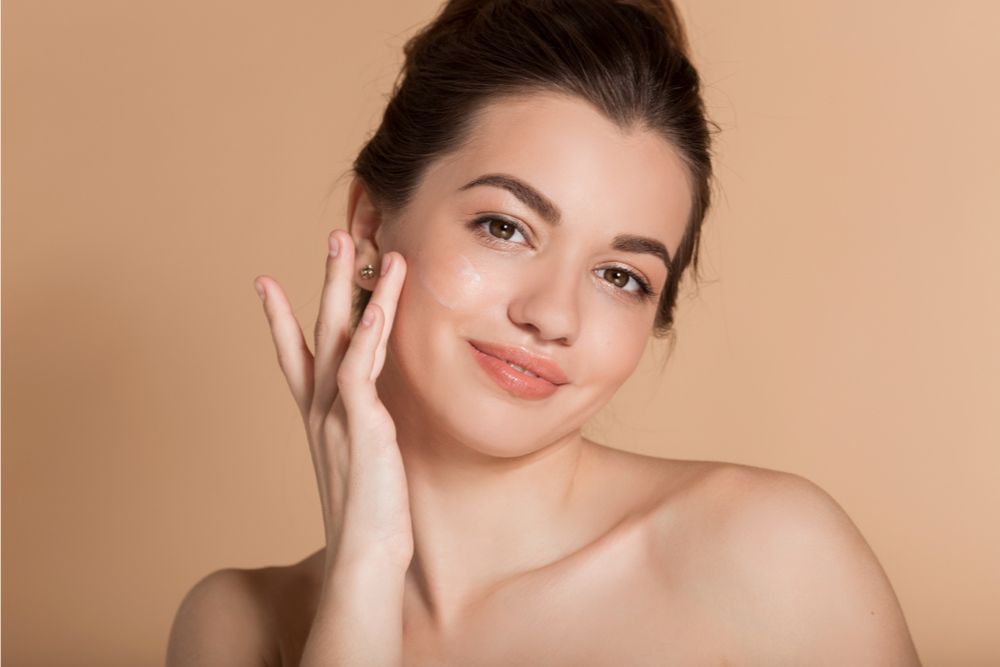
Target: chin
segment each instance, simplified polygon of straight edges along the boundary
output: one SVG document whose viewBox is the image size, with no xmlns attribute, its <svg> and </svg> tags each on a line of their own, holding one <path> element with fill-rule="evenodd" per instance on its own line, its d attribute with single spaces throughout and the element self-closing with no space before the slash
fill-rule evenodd
<svg viewBox="0 0 1000 667">
<path fill-rule="evenodd" d="M 518 399 L 483 381 L 482 373 L 468 351 L 470 344 L 467 339 L 457 335 L 426 332 L 413 338 L 401 329 L 394 338 L 379 381 L 379 394 L 397 421 L 397 426 L 402 421 L 442 442 L 451 442 L 463 448 L 491 458 L 514 458 L 530 454 L 552 442 L 558 436 L 551 431 L 554 422 L 566 423 L 548 401 L 535 402 Z"/>
</svg>

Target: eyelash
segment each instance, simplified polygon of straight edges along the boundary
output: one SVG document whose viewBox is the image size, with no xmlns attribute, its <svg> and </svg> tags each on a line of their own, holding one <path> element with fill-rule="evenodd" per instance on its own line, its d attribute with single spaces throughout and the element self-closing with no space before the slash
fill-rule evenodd
<svg viewBox="0 0 1000 667">
<path fill-rule="evenodd" d="M 504 244 L 509 244 L 513 242 L 494 236 L 487 231 L 486 225 L 491 222 L 496 221 L 508 224 L 514 227 L 516 231 L 526 238 L 525 231 L 522 225 L 512 220 L 496 216 L 481 216 L 468 223 L 474 232 L 489 243 L 498 247 Z M 639 285 L 639 291 L 629 291 L 614 284 L 614 287 L 625 294 L 627 298 L 642 302 L 651 301 L 656 297 L 648 282 L 640 275 L 632 271 L 619 266 L 612 266 L 604 268 L 618 270 L 630 277 Z"/>
</svg>

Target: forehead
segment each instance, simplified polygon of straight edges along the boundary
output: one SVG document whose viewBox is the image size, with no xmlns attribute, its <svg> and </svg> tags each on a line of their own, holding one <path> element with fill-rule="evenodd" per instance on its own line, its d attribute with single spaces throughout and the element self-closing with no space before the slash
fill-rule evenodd
<svg viewBox="0 0 1000 667">
<path fill-rule="evenodd" d="M 686 166 L 674 147 L 660 135 L 646 129 L 621 130 L 584 100 L 566 95 L 539 93 L 494 101 L 480 112 L 465 144 L 427 175 L 442 195 L 452 194 L 465 183 L 485 173 L 506 173 L 526 181 L 551 199 L 561 210 L 569 225 L 589 222 L 604 224 L 614 222 L 617 230 L 627 221 L 628 232 L 656 234 L 672 250 L 678 246 L 691 204 L 691 193 Z M 493 196 L 508 197 L 498 189 Z"/>
</svg>

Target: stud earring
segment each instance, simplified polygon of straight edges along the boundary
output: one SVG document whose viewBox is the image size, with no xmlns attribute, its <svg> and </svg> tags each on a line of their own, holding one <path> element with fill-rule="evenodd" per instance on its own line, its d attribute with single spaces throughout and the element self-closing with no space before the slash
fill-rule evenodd
<svg viewBox="0 0 1000 667">
<path fill-rule="evenodd" d="M 374 277 L 375 273 L 375 267 L 371 264 L 366 264 L 359 272 L 361 277 L 365 279 L 370 279 Z"/>
</svg>

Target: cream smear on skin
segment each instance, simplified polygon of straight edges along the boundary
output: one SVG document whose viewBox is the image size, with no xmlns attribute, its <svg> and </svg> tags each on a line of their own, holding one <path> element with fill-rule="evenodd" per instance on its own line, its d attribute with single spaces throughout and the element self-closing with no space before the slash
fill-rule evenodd
<svg viewBox="0 0 1000 667">
<path fill-rule="evenodd" d="M 452 310 L 461 306 L 465 300 L 479 292 L 483 284 L 481 275 L 468 258 L 463 255 L 458 255 L 448 263 L 449 271 L 442 272 L 448 279 L 450 284 L 446 287 L 433 285 L 427 277 L 425 271 L 418 269 L 415 273 L 416 280 L 431 296 L 438 303 L 443 307 Z"/>
</svg>

